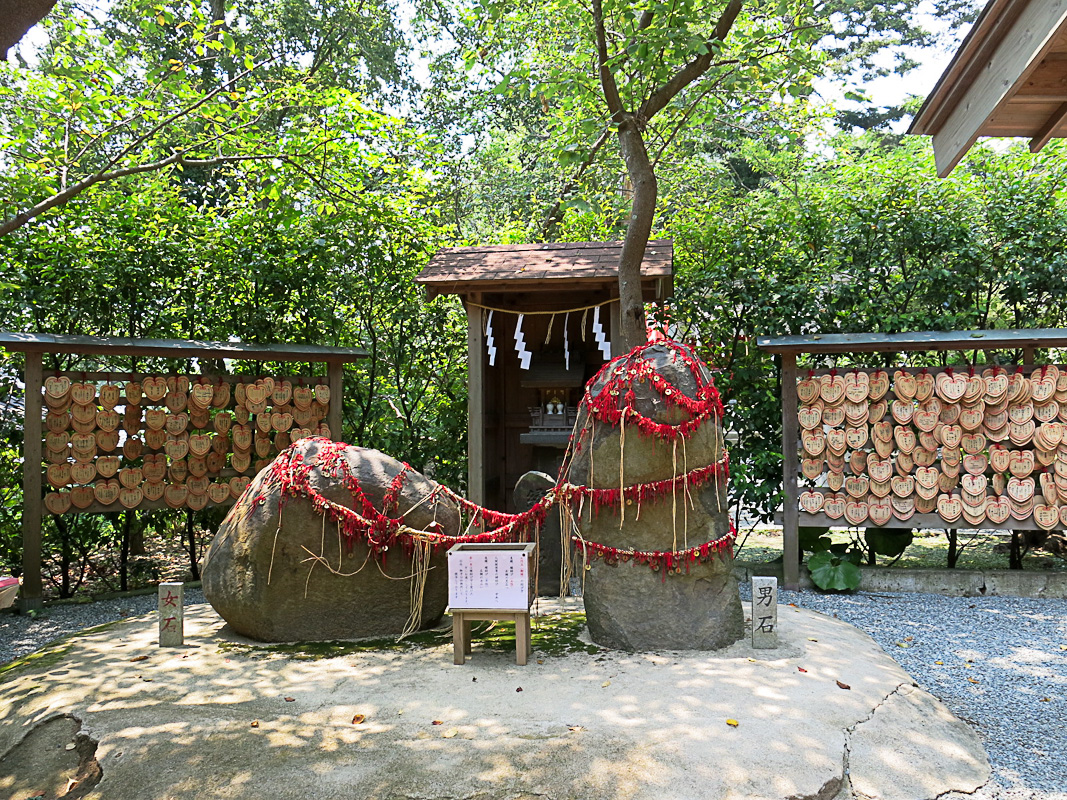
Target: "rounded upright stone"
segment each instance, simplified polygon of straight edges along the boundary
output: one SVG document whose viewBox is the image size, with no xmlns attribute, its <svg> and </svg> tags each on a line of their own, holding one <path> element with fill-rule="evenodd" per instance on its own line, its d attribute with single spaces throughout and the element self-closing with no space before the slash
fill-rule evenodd
<svg viewBox="0 0 1067 800">
<path fill-rule="evenodd" d="M 730 547 L 721 556 L 681 566 L 681 571 L 668 575 L 642 564 L 622 561 L 612 566 L 603 559 L 589 560 L 584 572 L 584 598 L 590 635 L 595 643 L 631 651 L 658 649 L 719 649 L 739 640 L 744 633 L 744 617 L 732 568 Z M 721 461 L 725 452 L 721 419 L 709 416 L 688 438 L 673 440 L 644 435 L 630 422 L 624 428 L 593 419 L 586 404 L 582 404 L 577 425 L 581 443 L 569 466 L 569 483 L 603 490 L 663 481 Z M 725 474 L 721 479 L 663 494 L 656 498 L 596 511 L 588 501 L 578 524 L 583 539 L 620 550 L 678 551 L 730 536 Z M 679 351 L 696 361 L 702 381 L 710 381 L 710 372 L 688 349 L 677 345 L 651 344 L 612 364 L 631 366 L 645 360 L 651 368 L 649 376 L 632 378 L 633 408 L 641 416 L 656 423 L 678 425 L 692 418 L 685 409 L 663 397 L 652 381 L 655 374 L 688 397 L 697 398 L 699 383 Z M 604 370 L 588 390 L 596 397 L 617 374 L 611 367 Z M 617 407 L 623 407 L 625 392 L 619 392 Z"/>
<path fill-rule="evenodd" d="M 541 528 L 538 539 L 538 561 L 537 588 L 539 596 L 560 596 L 561 582 L 562 548 L 560 518 L 554 506 L 549 511 Z M 543 499 L 546 494 L 555 487 L 555 480 L 546 473 L 538 471 L 530 471 L 523 474 L 516 483 L 513 494 L 516 511 L 521 512 L 527 511 Z"/>
<path fill-rule="evenodd" d="M 237 633 L 262 641 L 311 641 L 401 634 L 411 614 L 411 576 L 416 568 L 411 555 L 398 545 L 382 553 L 384 563 L 377 562 L 364 538 L 355 537 L 349 542 L 337 525 L 316 510 L 310 500 L 302 495 L 288 496 L 282 506 L 282 488 L 267 468 L 259 473 L 226 517 L 207 552 L 202 571 L 204 597 Z M 338 455 L 373 506 L 380 511 L 397 474 L 406 472 L 395 510 L 384 509 L 389 517 L 402 516 L 407 526 L 455 535 L 459 532 L 459 510 L 452 501 L 439 496 L 426 500 L 438 485 L 377 450 L 345 445 Z M 308 466 L 310 487 L 327 499 L 362 513 L 362 505 L 355 501 L 337 470 L 320 466 L 317 458 L 329 441 L 309 438 L 294 445 L 290 452 Z M 444 550 L 432 551 L 422 602 L 419 628 L 431 627 L 440 619 L 447 603 L 447 570 Z"/>
</svg>

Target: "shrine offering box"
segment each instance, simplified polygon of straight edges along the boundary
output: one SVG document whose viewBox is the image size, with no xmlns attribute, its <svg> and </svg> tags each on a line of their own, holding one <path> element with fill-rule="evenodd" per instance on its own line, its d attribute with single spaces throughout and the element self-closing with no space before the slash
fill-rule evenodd
<svg viewBox="0 0 1067 800">
<path fill-rule="evenodd" d="M 532 602 L 534 589 L 533 572 L 536 545 L 532 543 L 466 543 L 453 546 L 447 552 L 449 576 L 449 609 L 495 609 L 528 610 Z"/>
</svg>

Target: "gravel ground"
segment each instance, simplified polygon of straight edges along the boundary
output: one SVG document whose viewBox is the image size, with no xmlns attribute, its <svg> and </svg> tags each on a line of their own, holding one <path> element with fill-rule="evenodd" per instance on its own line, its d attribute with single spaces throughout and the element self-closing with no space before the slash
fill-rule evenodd
<svg viewBox="0 0 1067 800">
<path fill-rule="evenodd" d="M 974 795 L 958 797 L 979 800 L 1067 800 L 1067 600 L 1037 600 L 1007 597 L 959 598 L 920 594 L 885 594 L 823 595 L 812 592 L 780 592 L 780 604 L 792 603 L 848 621 L 870 634 L 923 687 L 942 700 L 955 714 L 972 725 L 983 738 L 993 769 L 993 781 Z M 94 602 L 90 604 L 51 607 L 38 618 L 0 613 L 0 665 L 40 648 L 50 641 L 105 622 L 152 612 L 157 607 L 155 594 Z M 187 589 L 185 595 L 188 604 L 204 602 L 201 590 Z"/>
<path fill-rule="evenodd" d="M 1067 800 L 1067 600 L 1043 600 L 1009 597 L 962 598 L 923 594 L 884 594 L 824 595 L 811 592 L 780 592 L 778 600 L 835 616 L 864 630 L 920 684 L 980 733 L 993 768 L 993 780 L 977 794 L 958 797 L 1015 799 Z"/>
</svg>

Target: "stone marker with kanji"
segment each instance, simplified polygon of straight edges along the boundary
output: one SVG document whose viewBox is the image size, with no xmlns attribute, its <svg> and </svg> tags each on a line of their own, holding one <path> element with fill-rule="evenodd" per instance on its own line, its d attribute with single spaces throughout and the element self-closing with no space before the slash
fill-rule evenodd
<svg viewBox="0 0 1067 800">
<path fill-rule="evenodd" d="M 183 584 L 179 582 L 159 583 L 158 591 L 159 603 L 159 643 L 160 647 L 173 646 L 182 646 L 184 642 L 183 609 Z"/>
<path fill-rule="evenodd" d="M 777 579 L 773 577 L 752 577 L 752 596 L 751 623 L 752 647 L 758 649 L 772 649 L 778 647 L 777 618 Z"/>
</svg>

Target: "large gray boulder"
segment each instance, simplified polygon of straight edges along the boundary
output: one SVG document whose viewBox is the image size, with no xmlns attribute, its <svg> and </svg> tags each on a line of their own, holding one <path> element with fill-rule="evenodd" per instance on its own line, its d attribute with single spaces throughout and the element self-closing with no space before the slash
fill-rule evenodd
<svg viewBox="0 0 1067 800">
<path fill-rule="evenodd" d="M 741 638 L 745 624 L 736 581 L 732 574 L 732 556 L 695 562 L 670 575 L 635 562 L 610 564 L 603 559 L 591 560 L 584 572 L 584 599 L 590 635 L 595 643 L 624 650 L 679 649 L 707 650 L 725 647 Z M 569 483 L 600 489 L 620 488 L 620 453 L 624 486 L 662 481 L 720 460 L 724 445 L 721 420 L 710 418 L 682 443 L 639 435 L 637 428 L 627 425 L 624 442 L 618 427 L 591 419 L 584 404 L 576 426 L 582 435 L 568 472 Z M 639 504 L 623 505 L 621 524 L 618 509 L 602 508 L 597 513 L 589 503 L 577 523 L 584 539 L 610 547 L 648 551 L 676 551 L 719 539 L 730 532 L 725 480 L 689 488 L 690 504 L 685 503 L 682 491 Z M 688 366 L 665 345 L 649 345 L 640 352 L 658 374 L 689 397 L 696 397 L 698 385 Z M 633 385 L 635 411 L 660 424 L 678 425 L 691 417 L 685 410 L 666 401 L 648 380 L 637 379 Z M 590 388 L 594 397 L 603 389 L 611 374 L 602 374 Z M 709 378 L 706 368 L 700 364 L 703 376 Z"/>
<path fill-rule="evenodd" d="M 224 520 L 205 557 L 202 573 L 204 597 L 237 633 L 262 641 L 311 641 L 401 634 L 411 614 L 413 559 L 400 545 L 383 552 L 384 564 L 377 561 L 364 540 L 357 536 L 350 542 L 339 532 L 338 525 L 317 512 L 305 496 L 290 496 L 280 511 L 281 486 L 270 479 L 270 467 L 260 472 Z M 439 497 L 426 500 L 437 485 L 415 471 L 407 471 L 393 517 L 403 514 L 405 523 L 414 529 L 427 529 L 436 524 L 440 532 L 455 536 L 460 528 L 459 510 L 452 501 Z M 391 482 L 404 467 L 401 463 L 375 450 L 346 445 L 340 456 L 372 504 L 380 511 Z M 291 453 L 310 465 L 309 486 L 326 498 L 362 513 L 362 509 L 335 470 L 321 470 L 316 461 L 325 440 L 307 439 L 294 445 Z M 447 603 L 447 571 L 445 549 L 434 550 L 422 597 L 420 627 L 431 627 L 440 619 Z"/>
</svg>

